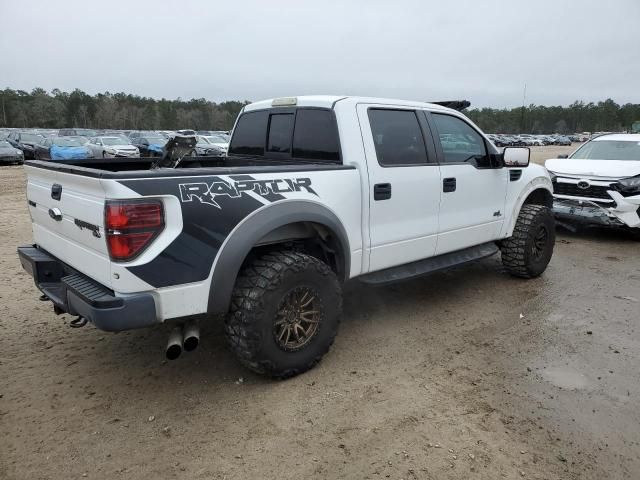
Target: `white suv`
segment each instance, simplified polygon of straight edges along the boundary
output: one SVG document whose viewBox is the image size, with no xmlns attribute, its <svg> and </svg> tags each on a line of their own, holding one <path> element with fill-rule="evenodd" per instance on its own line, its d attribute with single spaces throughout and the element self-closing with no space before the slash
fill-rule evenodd
<svg viewBox="0 0 640 480">
<path fill-rule="evenodd" d="M 640 134 L 607 134 L 595 138 L 584 144 L 568 157 L 547 160 L 545 165 L 552 177 L 554 188 L 554 212 L 559 222 L 572 229 L 576 225 L 591 225 L 628 229 L 636 239 L 640 240 Z"/>
</svg>

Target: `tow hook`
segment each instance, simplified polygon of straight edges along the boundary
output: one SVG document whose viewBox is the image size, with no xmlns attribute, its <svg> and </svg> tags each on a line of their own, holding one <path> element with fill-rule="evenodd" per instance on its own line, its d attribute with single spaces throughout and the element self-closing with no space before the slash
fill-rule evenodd
<svg viewBox="0 0 640 480">
<path fill-rule="evenodd" d="M 71 321 L 70 320 L 69 326 L 72 328 L 80 328 L 85 326 L 88 322 L 86 318 L 79 316 L 78 317 Z"/>
</svg>

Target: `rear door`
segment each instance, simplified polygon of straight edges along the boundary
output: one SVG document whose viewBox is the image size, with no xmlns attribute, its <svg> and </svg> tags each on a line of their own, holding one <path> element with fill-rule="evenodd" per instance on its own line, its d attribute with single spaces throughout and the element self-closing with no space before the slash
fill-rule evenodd
<svg viewBox="0 0 640 480">
<path fill-rule="evenodd" d="M 369 224 L 370 246 L 368 271 L 374 271 L 419 260 L 433 255 L 436 249 L 441 182 L 440 172 L 429 128 L 421 111 L 410 108 L 360 104 L 357 109 L 365 150 L 369 179 Z"/>
<path fill-rule="evenodd" d="M 105 196 L 99 178 L 90 177 L 41 168 L 25 166 L 28 176 L 27 195 L 32 222 L 34 241 L 37 245 L 74 268 L 104 285 L 111 286 L 111 274 L 110 261 L 104 236 L 104 210 Z"/>
<path fill-rule="evenodd" d="M 426 113 L 434 132 L 442 177 L 439 233 L 436 254 L 442 254 L 498 239 L 504 219 L 504 211 L 508 178 L 507 168 L 496 168 L 484 137 L 472 126 L 462 118 L 454 115 L 441 113 Z"/>
</svg>

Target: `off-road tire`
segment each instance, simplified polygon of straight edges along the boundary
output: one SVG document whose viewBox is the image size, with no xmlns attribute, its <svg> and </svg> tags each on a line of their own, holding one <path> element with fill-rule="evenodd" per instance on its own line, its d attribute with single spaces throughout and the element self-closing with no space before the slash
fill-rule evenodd
<svg viewBox="0 0 640 480">
<path fill-rule="evenodd" d="M 524 205 L 520 210 L 512 236 L 500 243 L 500 247 L 503 266 L 511 275 L 523 278 L 533 278 L 543 274 L 552 256 L 555 243 L 555 222 L 553 214 L 548 207 L 539 205 Z M 543 229 L 546 233 L 546 240 L 543 249 L 536 249 L 535 244 L 537 237 Z M 540 255 L 536 257 L 535 250 L 540 251 Z"/>
<path fill-rule="evenodd" d="M 318 259 L 307 254 L 290 251 L 277 251 L 265 255 L 254 261 L 240 272 L 233 291 L 230 309 L 225 321 L 225 334 L 228 344 L 241 363 L 254 372 L 280 379 L 292 377 L 313 368 L 329 350 L 337 333 L 342 309 L 342 296 L 340 283 L 329 266 Z M 286 351 L 279 345 L 274 333 L 274 328 L 278 310 L 289 293 L 299 287 L 310 288 L 318 295 L 320 318 L 316 332 L 306 345 L 295 351 Z"/>
</svg>

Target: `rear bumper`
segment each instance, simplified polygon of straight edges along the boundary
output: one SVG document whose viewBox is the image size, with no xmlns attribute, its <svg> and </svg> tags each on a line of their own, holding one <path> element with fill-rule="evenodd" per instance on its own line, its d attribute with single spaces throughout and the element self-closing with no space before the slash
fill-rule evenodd
<svg viewBox="0 0 640 480">
<path fill-rule="evenodd" d="M 23 267 L 33 278 L 36 285 L 53 303 L 58 313 L 67 313 L 83 317 L 100 329 L 107 331 L 120 331 L 146 327 L 159 323 L 157 318 L 154 297 L 148 293 L 135 294 L 124 297 L 116 296 L 114 292 L 72 269 L 45 251 L 34 245 L 18 247 L 18 256 Z"/>
</svg>

